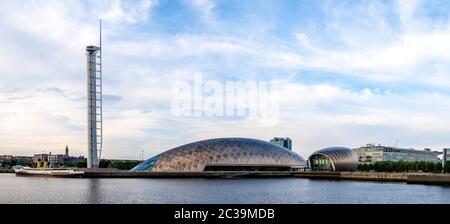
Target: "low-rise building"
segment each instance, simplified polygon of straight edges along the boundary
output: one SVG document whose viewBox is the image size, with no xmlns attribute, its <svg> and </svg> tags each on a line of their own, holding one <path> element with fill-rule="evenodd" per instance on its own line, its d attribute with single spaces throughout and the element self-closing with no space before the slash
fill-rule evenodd
<svg viewBox="0 0 450 224">
<path fill-rule="evenodd" d="M 43 153 L 41 154 L 34 154 L 33 157 L 33 163 L 44 162 L 44 161 L 48 161 L 49 154 L 45 154 Z"/>
<path fill-rule="evenodd" d="M 64 164 L 64 162 L 66 158 L 66 156 L 62 154 L 50 154 L 48 158 L 48 162 L 52 165 L 60 165 Z"/>
<path fill-rule="evenodd" d="M 11 155 L 0 155 L 0 161 L 9 161 L 13 159 L 13 156 Z"/>
<path fill-rule="evenodd" d="M 433 162 L 437 163 L 440 162 L 438 155 L 440 153 L 429 149 L 422 150 L 410 149 L 405 149 L 393 147 L 388 147 L 379 145 L 377 146 L 370 144 L 366 145 L 366 146 L 354 149 L 358 155 L 359 163 L 364 164 L 371 164 L 380 161 L 422 161 Z"/>
</svg>

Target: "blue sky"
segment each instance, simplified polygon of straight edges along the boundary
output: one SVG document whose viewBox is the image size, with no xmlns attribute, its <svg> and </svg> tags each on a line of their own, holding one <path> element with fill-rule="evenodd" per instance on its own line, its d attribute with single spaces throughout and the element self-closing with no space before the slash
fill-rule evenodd
<svg viewBox="0 0 450 224">
<path fill-rule="evenodd" d="M 287 136 L 293 138 L 295 151 L 305 157 L 319 148 L 330 146 L 358 147 L 367 143 L 395 144 L 397 138 L 401 147 L 430 148 L 439 150 L 450 145 L 450 121 L 447 116 L 450 111 L 450 23 L 449 18 L 450 2 L 442 0 L 356 1 L 315 1 L 261 0 L 237 1 L 223 0 L 61 1 L 5 0 L 0 3 L 0 135 L 0 154 L 33 154 L 43 150 L 61 154 L 67 143 L 74 154 L 85 155 L 86 138 L 85 46 L 97 43 L 97 21 L 103 19 L 104 30 L 105 158 L 119 158 L 138 159 L 142 149 L 148 157 L 179 145 L 207 138 L 237 136 L 269 139 L 275 136 Z M 281 80 L 280 119 L 277 126 L 261 128 L 254 120 L 246 118 L 174 117 L 170 112 L 171 99 L 170 88 L 173 83 L 180 80 L 190 80 L 195 73 L 201 73 L 205 78 L 222 82 L 233 80 Z"/>
</svg>

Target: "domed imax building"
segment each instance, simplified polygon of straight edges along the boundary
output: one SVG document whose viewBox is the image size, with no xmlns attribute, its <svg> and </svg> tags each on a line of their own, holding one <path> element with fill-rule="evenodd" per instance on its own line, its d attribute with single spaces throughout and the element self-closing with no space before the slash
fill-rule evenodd
<svg viewBox="0 0 450 224">
<path fill-rule="evenodd" d="M 330 147 L 319 150 L 315 152 L 309 157 L 308 162 L 308 166 L 314 171 L 356 171 L 358 167 L 358 157 L 357 153 L 353 150 L 348 148 L 342 147 Z"/>
<path fill-rule="evenodd" d="M 307 165 L 305 160 L 298 154 L 280 146 L 261 140 L 245 138 L 221 138 L 200 141 L 180 146 L 164 152 L 145 161 L 135 167 L 130 171 L 141 172 L 194 172 L 217 171 L 303 171 Z"/>
</svg>

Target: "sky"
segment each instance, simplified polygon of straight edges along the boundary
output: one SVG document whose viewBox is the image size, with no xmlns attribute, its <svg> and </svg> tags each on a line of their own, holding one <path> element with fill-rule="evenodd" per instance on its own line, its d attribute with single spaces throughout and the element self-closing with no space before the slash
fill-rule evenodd
<svg viewBox="0 0 450 224">
<path fill-rule="evenodd" d="M 1 0 L 0 6 L 0 154 L 27 155 L 42 152 L 63 153 L 66 143 L 74 155 L 87 155 L 86 106 L 86 65 L 85 46 L 98 43 L 98 19 L 103 20 L 103 51 L 104 137 L 103 158 L 140 159 L 142 150 L 147 158 L 177 146 L 199 140 L 221 137 L 246 137 L 268 140 L 275 136 L 290 137 L 293 141 L 293 150 L 307 158 L 313 151 L 330 146 L 358 147 L 370 143 L 392 146 L 398 141 L 398 147 L 439 150 L 450 145 L 450 19 L 450 1 L 442 0 L 373 0 L 354 1 L 342 0 L 144 0 L 95 0 L 90 1 L 62 0 Z M 205 79 L 221 82 L 241 80 L 280 80 L 278 125 L 262 128 L 255 120 L 248 117 L 178 117 L 171 114 L 171 88 L 176 81 L 190 81 L 194 74 L 202 74 Z"/>
</svg>

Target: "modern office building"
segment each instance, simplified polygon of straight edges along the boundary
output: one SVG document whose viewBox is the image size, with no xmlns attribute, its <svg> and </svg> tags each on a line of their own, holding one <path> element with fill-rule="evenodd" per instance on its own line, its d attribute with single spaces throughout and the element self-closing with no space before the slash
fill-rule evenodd
<svg viewBox="0 0 450 224">
<path fill-rule="evenodd" d="M 382 146 L 380 145 L 376 146 L 372 144 L 369 144 L 364 147 L 357 148 L 355 151 L 358 155 L 359 163 L 364 164 L 370 164 L 374 163 L 378 161 L 421 161 L 436 162 L 436 163 L 440 161 L 438 157 L 439 152 L 429 150 L 431 149 L 420 150 L 410 149 L 406 149 L 391 147 Z"/>
<path fill-rule="evenodd" d="M 278 171 L 303 170 L 306 166 L 306 162 L 301 156 L 296 153 L 274 144 L 261 140 L 245 138 L 220 138 L 200 141 L 180 146 L 164 152 L 141 163 L 131 170 L 137 172 L 194 172 L 217 171 Z"/>
<path fill-rule="evenodd" d="M 310 156 L 308 160 L 308 164 L 309 168 L 313 171 L 356 171 L 358 167 L 358 156 L 354 150 L 348 148 L 340 147 L 330 147 L 319 150 L 315 152 Z"/>
<path fill-rule="evenodd" d="M 292 140 L 289 138 L 275 137 L 269 141 L 272 143 L 288 149 L 291 150 L 292 150 Z"/>
</svg>

